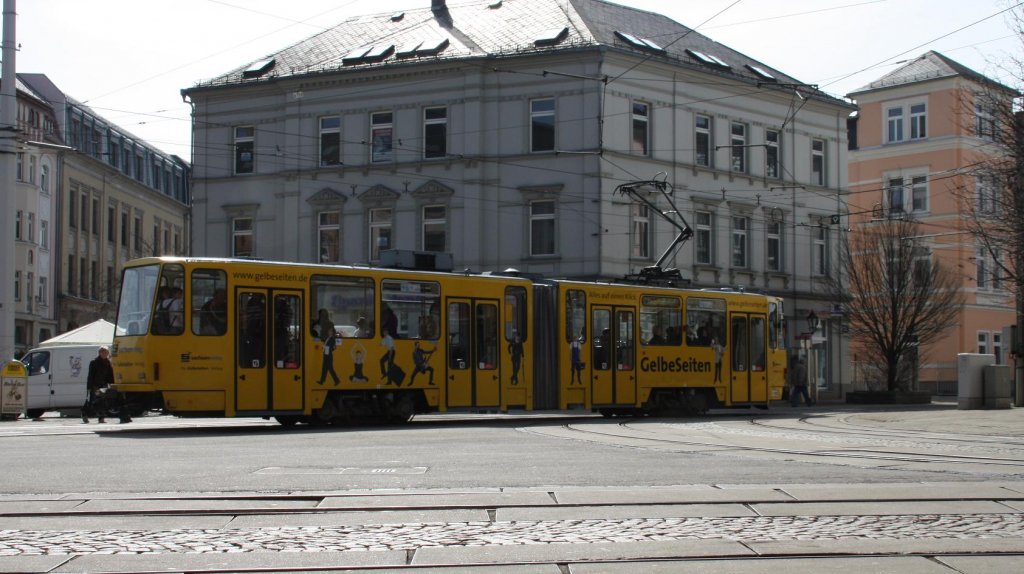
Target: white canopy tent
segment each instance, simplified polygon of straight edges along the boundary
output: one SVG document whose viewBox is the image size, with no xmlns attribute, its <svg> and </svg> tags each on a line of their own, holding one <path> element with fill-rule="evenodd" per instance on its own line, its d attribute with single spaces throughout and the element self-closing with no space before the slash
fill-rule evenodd
<svg viewBox="0 0 1024 574">
<path fill-rule="evenodd" d="M 112 344 L 115 328 L 114 324 L 102 319 L 96 321 L 41 342 L 38 347 L 51 347 L 67 345 L 78 345 L 85 344 L 108 345 Z"/>
</svg>

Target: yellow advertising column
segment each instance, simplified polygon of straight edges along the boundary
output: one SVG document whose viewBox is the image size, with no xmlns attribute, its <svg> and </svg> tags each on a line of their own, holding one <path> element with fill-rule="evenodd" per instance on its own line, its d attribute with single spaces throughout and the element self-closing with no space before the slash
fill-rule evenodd
<svg viewBox="0 0 1024 574">
<path fill-rule="evenodd" d="M 0 384 L 0 413 L 3 419 L 15 419 L 25 412 L 27 401 L 27 370 L 21 362 L 11 360 L 4 365 L 2 371 L 2 384 Z"/>
</svg>

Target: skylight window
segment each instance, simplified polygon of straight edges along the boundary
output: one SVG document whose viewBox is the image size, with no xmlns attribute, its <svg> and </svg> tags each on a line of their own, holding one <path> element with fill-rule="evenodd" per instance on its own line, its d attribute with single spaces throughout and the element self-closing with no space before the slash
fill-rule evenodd
<svg viewBox="0 0 1024 574">
<path fill-rule="evenodd" d="M 778 80 L 771 74 L 762 68 L 758 66 L 747 64 L 747 68 L 749 69 L 762 79 L 773 82 Z"/>
<path fill-rule="evenodd" d="M 271 58 L 269 59 L 261 60 L 253 63 L 248 68 L 243 71 L 243 78 L 255 78 L 260 77 L 270 71 L 275 66 L 275 59 Z"/>
<path fill-rule="evenodd" d="M 502 0 L 498 0 L 488 5 L 489 10 L 490 9 L 497 9 L 501 7 L 502 5 Z"/>
<path fill-rule="evenodd" d="M 353 50 L 343 57 L 343 64 L 348 65 L 377 62 L 381 61 L 391 55 L 394 51 L 394 44 L 385 44 L 379 45 L 364 46 Z"/>
<path fill-rule="evenodd" d="M 450 41 L 446 38 L 441 39 L 421 40 L 413 40 L 403 45 L 395 54 L 400 58 L 434 56 L 438 54 L 448 47 Z"/>
<path fill-rule="evenodd" d="M 615 30 L 615 35 L 630 45 L 642 49 L 655 52 L 664 53 L 665 49 L 652 41 L 644 38 L 640 38 L 632 34 Z"/>
<path fill-rule="evenodd" d="M 390 18 L 392 22 L 398 22 L 402 20 L 404 18 L 405 14 L 404 12 L 397 12 L 392 14 Z"/>
<path fill-rule="evenodd" d="M 534 45 L 552 45 L 557 44 L 564 40 L 568 35 L 568 28 L 566 27 L 544 30 L 538 35 L 534 41 Z"/>
<path fill-rule="evenodd" d="M 724 68 L 730 68 L 730 65 L 713 55 L 691 49 L 685 50 L 692 56 L 706 65 L 723 67 Z"/>
<path fill-rule="evenodd" d="M 361 60 L 365 54 L 369 52 L 372 48 L 372 46 L 362 46 L 351 51 L 343 57 L 343 63 L 352 63 Z"/>
</svg>

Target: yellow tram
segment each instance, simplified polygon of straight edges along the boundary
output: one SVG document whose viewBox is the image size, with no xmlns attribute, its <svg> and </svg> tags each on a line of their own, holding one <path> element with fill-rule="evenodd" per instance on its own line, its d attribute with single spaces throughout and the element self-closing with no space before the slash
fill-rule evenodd
<svg viewBox="0 0 1024 574">
<path fill-rule="evenodd" d="M 403 421 L 421 412 L 581 409 L 613 413 L 701 411 L 718 406 L 764 406 L 782 397 L 786 366 L 781 299 L 755 294 L 574 281 L 533 281 L 523 277 L 225 259 L 160 257 L 135 260 L 125 266 L 112 354 L 116 389 L 133 409 L 158 408 L 179 416 L 273 416 L 283 424 L 337 422 L 369 417 Z"/>
</svg>

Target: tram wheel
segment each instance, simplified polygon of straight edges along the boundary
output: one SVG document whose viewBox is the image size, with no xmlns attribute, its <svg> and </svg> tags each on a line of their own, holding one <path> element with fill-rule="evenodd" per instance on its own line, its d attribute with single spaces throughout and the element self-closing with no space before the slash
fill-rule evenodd
<svg viewBox="0 0 1024 574">
<path fill-rule="evenodd" d="M 278 422 L 278 423 L 284 427 L 294 427 L 299 421 L 299 417 L 292 415 L 284 415 L 280 416 L 276 416 L 275 418 Z"/>
</svg>

